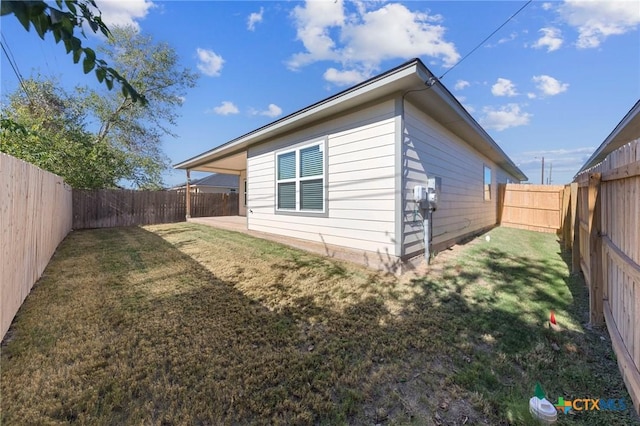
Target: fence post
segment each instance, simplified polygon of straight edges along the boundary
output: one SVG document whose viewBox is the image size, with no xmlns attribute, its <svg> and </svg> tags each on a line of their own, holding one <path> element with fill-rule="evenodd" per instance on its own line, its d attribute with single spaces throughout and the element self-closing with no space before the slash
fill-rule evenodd
<svg viewBox="0 0 640 426">
<path fill-rule="evenodd" d="M 589 225 L 590 281 L 590 323 L 593 325 L 599 325 L 603 323 L 603 281 L 601 223 L 601 197 L 600 191 L 601 173 L 594 173 L 589 176 L 588 198 L 589 214 Z"/>
<path fill-rule="evenodd" d="M 572 254 L 572 273 L 579 273 L 581 270 L 580 257 L 581 259 L 580 226 L 580 219 L 578 207 L 583 201 L 583 190 L 582 192 L 576 184 L 575 198 L 574 196 L 573 187 L 572 188 L 572 200 L 574 205 L 572 205 L 572 225 L 573 231 Z"/>
<path fill-rule="evenodd" d="M 187 180 L 186 178 L 186 215 L 186 219 L 192 218 L 191 217 L 191 206 L 190 185 L 190 171 L 188 168 L 186 171 Z"/>
<path fill-rule="evenodd" d="M 576 246 L 573 245 L 574 239 L 575 241 L 574 235 L 577 231 L 576 230 L 576 221 L 578 201 L 578 183 L 573 181 L 570 185 L 570 219 L 569 242 L 569 248 L 572 249 Z"/>
<path fill-rule="evenodd" d="M 560 193 L 562 196 L 562 208 L 560 220 L 561 228 L 561 232 L 563 244 L 565 250 L 570 248 L 570 220 L 570 189 L 570 185 L 565 185 L 564 190 Z"/>
</svg>

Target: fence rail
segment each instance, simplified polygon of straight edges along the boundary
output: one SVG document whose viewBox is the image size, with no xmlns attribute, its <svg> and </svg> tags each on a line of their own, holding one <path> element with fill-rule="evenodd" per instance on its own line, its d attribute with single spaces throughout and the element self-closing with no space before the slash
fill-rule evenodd
<svg viewBox="0 0 640 426">
<path fill-rule="evenodd" d="M 0 337 L 4 337 L 15 315 L 34 284 L 42 274 L 56 248 L 71 229 L 72 196 L 70 187 L 64 183 L 62 178 L 16 158 L 5 154 L 0 154 L 0 229 L 2 230 L 0 244 L 0 278 L 1 312 Z"/>
<path fill-rule="evenodd" d="M 168 191 L 143 191 L 103 189 L 99 190 L 73 190 L 73 229 L 79 229 L 142 225 L 177 222 L 184 221 L 186 216 L 186 198 L 184 192 Z M 191 193 L 191 217 L 238 215 L 238 194 L 223 194 Z"/>
</svg>

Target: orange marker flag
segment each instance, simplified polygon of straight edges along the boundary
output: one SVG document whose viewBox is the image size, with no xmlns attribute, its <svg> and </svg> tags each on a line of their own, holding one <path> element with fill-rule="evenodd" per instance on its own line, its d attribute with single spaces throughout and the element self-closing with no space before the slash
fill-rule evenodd
<svg viewBox="0 0 640 426">
<path fill-rule="evenodd" d="M 551 310 L 550 315 L 550 323 L 554 325 L 556 325 L 556 320 L 555 315 L 553 310 Z"/>
</svg>

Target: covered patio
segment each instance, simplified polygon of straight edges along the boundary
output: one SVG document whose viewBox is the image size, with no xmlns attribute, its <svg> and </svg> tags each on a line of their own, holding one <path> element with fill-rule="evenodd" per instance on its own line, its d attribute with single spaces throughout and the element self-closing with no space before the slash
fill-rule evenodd
<svg viewBox="0 0 640 426">
<path fill-rule="evenodd" d="M 196 171 L 231 175 L 235 175 L 239 177 L 239 201 L 238 210 L 240 216 L 246 216 L 246 196 L 247 192 L 246 173 L 247 151 L 243 150 L 216 160 L 211 160 L 207 157 L 206 153 L 200 156 L 182 163 L 175 166 L 175 168 L 185 168 L 187 178 L 186 193 L 191 193 L 191 171 Z M 190 198 L 186 197 L 187 211 L 186 215 L 189 220 L 191 213 Z M 182 166 L 188 162 L 189 166 Z M 245 221 L 245 229 L 246 227 L 246 219 Z"/>
</svg>

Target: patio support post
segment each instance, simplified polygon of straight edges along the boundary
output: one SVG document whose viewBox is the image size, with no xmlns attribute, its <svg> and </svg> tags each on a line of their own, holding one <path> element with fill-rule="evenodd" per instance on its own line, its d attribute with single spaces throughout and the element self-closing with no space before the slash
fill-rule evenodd
<svg viewBox="0 0 640 426">
<path fill-rule="evenodd" d="M 186 219 L 192 218 L 191 217 L 191 207 L 190 186 L 190 170 L 186 168 L 186 174 L 187 178 L 186 183 L 186 214 Z"/>
</svg>

